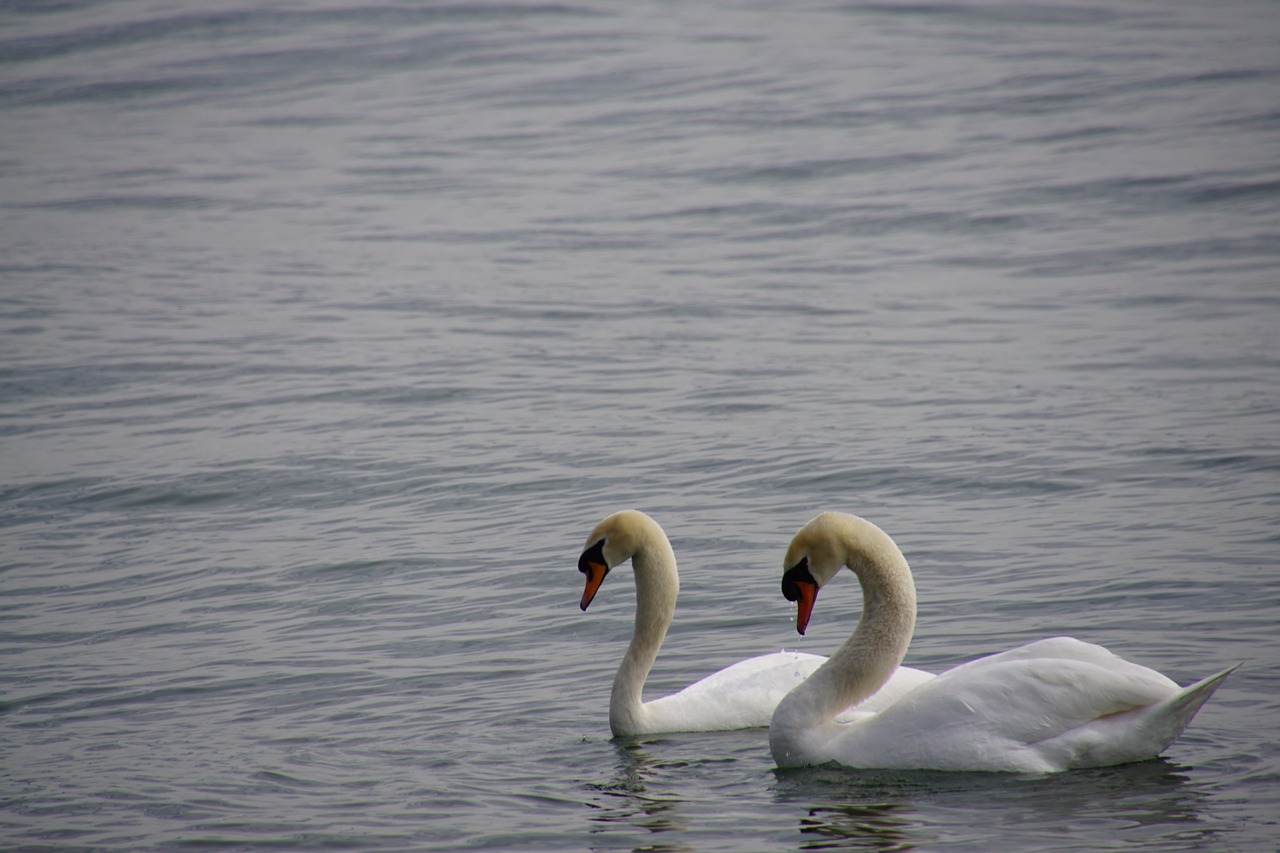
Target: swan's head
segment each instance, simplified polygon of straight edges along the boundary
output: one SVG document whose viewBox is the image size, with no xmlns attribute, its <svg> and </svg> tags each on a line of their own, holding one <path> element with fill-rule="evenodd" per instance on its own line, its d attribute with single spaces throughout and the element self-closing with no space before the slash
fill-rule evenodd
<svg viewBox="0 0 1280 853">
<path fill-rule="evenodd" d="M 844 566 L 856 567 L 862 561 L 864 545 L 888 539 L 887 535 L 873 524 L 850 514 L 824 511 L 801 528 L 793 538 L 786 553 L 781 588 L 785 599 L 797 602 L 797 629 L 801 636 L 805 633 L 818 592 Z"/>
<path fill-rule="evenodd" d="M 586 545 L 578 563 L 578 569 L 585 575 L 585 586 L 580 605 L 582 611 L 587 609 L 609 571 L 633 556 L 656 531 L 665 540 L 665 536 L 655 521 L 647 515 L 637 510 L 623 510 L 607 517 L 598 523 L 587 538 Z"/>
<path fill-rule="evenodd" d="M 797 602 L 797 612 L 796 625 L 798 633 L 805 634 L 819 589 L 834 576 L 844 562 L 834 554 L 833 544 L 835 540 L 818 523 L 824 516 L 819 516 L 807 524 L 793 537 L 784 559 L 784 572 L 781 584 L 782 593 L 787 600 Z"/>
<path fill-rule="evenodd" d="M 803 557 L 785 570 L 781 585 L 784 597 L 789 601 L 798 601 L 796 627 L 801 636 L 805 634 L 819 587 L 810 570 L 808 557 Z"/>
</svg>

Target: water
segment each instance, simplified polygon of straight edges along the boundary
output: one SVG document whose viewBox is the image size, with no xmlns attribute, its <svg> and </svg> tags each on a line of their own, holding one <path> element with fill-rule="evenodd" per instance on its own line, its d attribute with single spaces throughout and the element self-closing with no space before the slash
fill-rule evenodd
<svg viewBox="0 0 1280 853">
<path fill-rule="evenodd" d="M 1274 850 L 1280 835 L 1280 651 L 1276 548 L 1280 538 L 1280 53 L 1280 15 L 1266 2 L 831 4 L 449 4 L 67 2 L 0 8 L 0 680 L 0 840 L 7 849 Z M 822 597 L 808 637 L 798 638 L 777 585 L 788 537 L 821 508 L 858 512 L 890 531 L 913 563 L 922 607 L 908 662 L 932 670 L 1053 633 L 1096 641 L 1185 683 L 1240 660 L 1246 662 L 1160 760 L 1042 777 L 774 769 L 762 731 L 609 740 L 606 700 L 634 608 L 628 573 L 612 575 L 586 615 L 576 557 L 596 520 L 627 505 L 645 508 L 667 527 L 684 569 L 678 616 L 649 686 L 655 696 L 744 656 L 785 647 L 827 653 L 848 633 L 859 604 L 851 575 Z"/>
</svg>

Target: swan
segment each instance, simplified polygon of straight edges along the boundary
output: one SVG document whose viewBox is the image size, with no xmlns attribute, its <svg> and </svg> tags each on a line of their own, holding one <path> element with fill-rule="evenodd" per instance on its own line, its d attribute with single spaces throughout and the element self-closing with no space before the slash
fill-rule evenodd
<svg viewBox="0 0 1280 853">
<path fill-rule="evenodd" d="M 857 575 L 863 591 L 863 612 L 855 632 L 828 661 L 780 702 L 770 722 L 770 751 L 779 767 L 835 763 L 860 768 L 1002 771 L 1049 773 L 1073 768 L 1106 766 L 1153 758 L 1174 741 L 1235 666 L 1183 688 L 1157 671 L 1127 661 L 1098 646 L 1067 637 L 1045 639 L 957 666 L 925 682 L 885 706 L 842 725 L 836 715 L 874 693 L 901 662 L 913 632 L 916 613 L 915 587 L 906 559 L 891 538 L 873 523 L 847 513 L 825 512 L 808 522 L 794 537 L 785 556 L 782 590 L 787 599 L 798 602 L 797 630 L 804 634 L 818 590 L 845 565 Z"/>
<path fill-rule="evenodd" d="M 768 726 L 773 710 L 782 697 L 826 661 L 822 656 L 796 652 L 771 653 L 744 660 L 710 675 L 676 693 L 647 702 L 642 701 L 642 689 L 673 617 L 679 584 L 675 555 L 664 531 L 651 517 L 637 510 L 625 510 L 605 517 L 590 533 L 577 567 L 586 577 L 580 608 L 585 612 L 610 570 L 630 559 L 635 578 L 637 606 L 633 636 L 613 682 L 609 714 L 613 736 L 640 735 L 667 732 L 715 731 Z M 933 675 L 924 671 L 903 667 L 895 671 L 877 699 L 881 702 L 905 693 Z"/>
</svg>

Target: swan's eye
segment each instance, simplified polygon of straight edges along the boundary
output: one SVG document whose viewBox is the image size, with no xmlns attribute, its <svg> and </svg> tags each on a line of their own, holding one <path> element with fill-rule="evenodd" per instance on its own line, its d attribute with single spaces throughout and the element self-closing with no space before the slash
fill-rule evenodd
<svg viewBox="0 0 1280 853">
<path fill-rule="evenodd" d="M 602 539 L 582 553 L 578 565 L 578 570 L 584 574 L 588 573 L 590 564 L 595 564 L 608 566 L 603 554 L 603 548 L 606 540 Z"/>
<path fill-rule="evenodd" d="M 807 555 L 795 565 L 784 573 L 781 584 L 782 593 L 788 601 L 797 601 L 801 596 L 801 592 L 798 586 L 799 582 L 818 586 L 809 570 Z"/>
</svg>

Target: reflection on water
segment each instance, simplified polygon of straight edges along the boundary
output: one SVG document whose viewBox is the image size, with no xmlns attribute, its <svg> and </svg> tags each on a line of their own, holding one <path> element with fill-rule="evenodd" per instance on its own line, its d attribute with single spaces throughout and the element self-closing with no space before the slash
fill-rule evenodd
<svg viewBox="0 0 1280 853">
<path fill-rule="evenodd" d="M 947 773 L 916 771 L 860 771 L 834 766 L 775 771 L 778 784 L 774 794 L 778 802 L 799 804 L 804 809 L 798 823 L 803 849 L 906 850 L 935 844 L 938 839 L 927 827 L 939 825 L 935 812 L 961 810 L 988 818 L 977 837 L 988 838 L 992 827 L 1018 828 L 1021 838 L 1029 832 L 1047 836 L 1087 829 L 1090 833 L 1117 832 L 1136 841 L 1152 833 L 1164 835 L 1171 833 L 1211 846 L 1215 829 L 1201 825 L 1200 813 L 1210 796 L 1190 779 L 1190 769 L 1159 759 L 1129 765 L 1038 776 L 978 773 Z"/>
<path fill-rule="evenodd" d="M 912 831 L 913 825 L 908 808 L 892 803 L 878 803 L 810 808 L 807 818 L 801 818 L 800 831 L 804 836 L 818 836 L 803 843 L 800 849 L 813 850 L 838 849 L 861 849 L 887 851 L 913 850 L 919 842 Z"/>
<path fill-rule="evenodd" d="M 599 811 L 588 819 L 592 825 L 588 831 L 593 834 L 617 832 L 620 827 L 631 827 L 652 834 L 686 830 L 688 821 L 681 819 L 680 808 L 683 804 L 678 795 L 671 793 L 651 793 L 649 788 L 658 769 L 671 767 L 673 762 L 656 762 L 645 752 L 640 744 L 613 742 L 619 761 L 615 776 L 609 783 L 587 785 L 588 789 L 599 793 L 598 799 L 587 802 L 588 806 Z M 695 849 L 679 843 L 637 843 L 632 849 L 639 851 L 687 851 Z"/>
<path fill-rule="evenodd" d="M 1115 821 L 1118 825 L 1134 827 L 1198 822 L 1200 806 L 1206 795 L 1190 782 L 1190 768 L 1182 767 L 1162 758 L 1133 764 L 1018 779 L 1007 785 L 1019 794 L 1011 802 L 1024 811 L 1024 820 L 1065 823 Z"/>
</svg>

